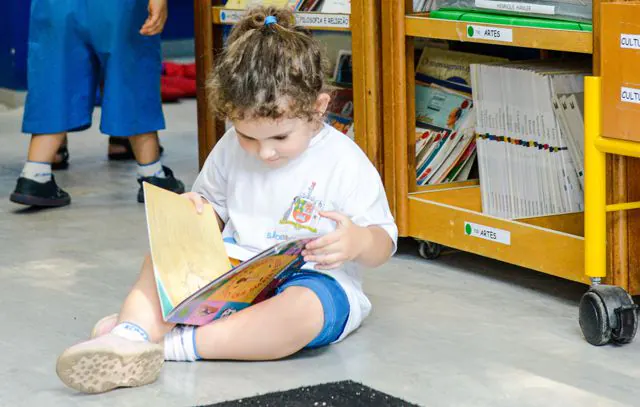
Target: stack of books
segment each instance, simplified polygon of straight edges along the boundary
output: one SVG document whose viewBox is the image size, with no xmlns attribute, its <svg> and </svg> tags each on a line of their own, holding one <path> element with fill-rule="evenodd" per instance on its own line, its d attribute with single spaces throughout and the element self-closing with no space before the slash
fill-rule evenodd
<svg viewBox="0 0 640 407">
<path fill-rule="evenodd" d="M 588 65 L 563 61 L 527 61 L 516 63 L 476 64 L 471 65 L 471 80 L 473 88 L 473 101 L 476 112 L 477 145 L 483 212 L 494 216 L 513 219 L 582 211 L 584 207 L 583 190 L 584 183 L 583 78 L 592 71 Z"/>
<path fill-rule="evenodd" d="M 416 107 L 416 183 L 420 186 L 468 180 L 472 172 L 476 159 L 476 145 L 475 134 L 476 116 L 470 83 L 470 63 L 503 61 L 499 58 L 460 52 L 428 46 L 423 49 L 416 71 L 415 103 Z"/>
</svg>

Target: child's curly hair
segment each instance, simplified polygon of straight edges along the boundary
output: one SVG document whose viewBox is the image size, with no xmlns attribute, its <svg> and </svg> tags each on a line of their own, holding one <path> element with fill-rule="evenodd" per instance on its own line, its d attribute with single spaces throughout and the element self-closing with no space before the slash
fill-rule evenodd
<svg viewBox="0 0 640 407">
<path fill-rule="evenodd" d="M 328 64 L 319 43 L 313 38 L 307 30 L 295 25 L 293 14 L 288 8 L 257 7 L 248 11 L 244 18 L 236 24 L 230 34 L 226 48 L 216 60 L 216 65 L 206 85 L 210 96 L 209 101 L 213 113 L 220 118 L 239 120 L 247 118 L 262 118 L 277 119 L 283 117 L 312 119 L 319 115 L 314 109 L 317 98 L 325 89 L 325 80 L 328 70 Z M 269 16 L 274 16 L 277 22 L 265 25 L 265 19 Z"/>
</svg>

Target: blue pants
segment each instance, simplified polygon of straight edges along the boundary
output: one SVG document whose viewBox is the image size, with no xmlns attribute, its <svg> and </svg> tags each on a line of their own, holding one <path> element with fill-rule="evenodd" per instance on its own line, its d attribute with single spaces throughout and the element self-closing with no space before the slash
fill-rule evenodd
<svg viewBox="0 0 640 407">
<path fill-rule="evenodd" d="M 113 136 L 129 136 L 165 129 L 160 92 L 161 58 L 160 35 L 148 37 L 141 35 L 139 31 L 148 15 L 148 0 L 32 0 L 29 34 L 28 61 L 28 91 L 23 120 L 23 132 L 37 134 L 82 130 L 90 127 L 96 91 L 100 83 L 104 81 L 102 107 L 101 132 Z"/>
</svg>

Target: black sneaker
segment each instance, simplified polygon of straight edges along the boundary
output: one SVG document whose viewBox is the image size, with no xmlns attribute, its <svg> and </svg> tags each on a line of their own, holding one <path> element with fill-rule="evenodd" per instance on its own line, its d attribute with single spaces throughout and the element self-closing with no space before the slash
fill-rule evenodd
<svg viewBox="0 0 640 407">
<path fill-rule="evenodd" d="M 183 183 L 179 180 L 175 178 L 171 169 L 165 166 L 161 167 L 163 168 L 166 178 L 162 178 L 153 176 L 149 177 L 143 177 L 138 179 L 138 182 L 140 185 L 137 198 L 138 202 L 144 203 L 144 193 L 142 183 L 147 182 L 158 187 L 180 194 L 185 192 L 185 187 Z"/>
<path fill-rule="evenodd" d="M 10 201 L 20 204 L 31 206 L 46 207 L 60 207 L 70 204 L 71 199 L 68 193 L 58 187 L 52 174 L 51 180 L 45 183 L 41 183 L 22 177 L 18 178 L 16 187 L 14 191 L 10 196 Z"/>
</svg>

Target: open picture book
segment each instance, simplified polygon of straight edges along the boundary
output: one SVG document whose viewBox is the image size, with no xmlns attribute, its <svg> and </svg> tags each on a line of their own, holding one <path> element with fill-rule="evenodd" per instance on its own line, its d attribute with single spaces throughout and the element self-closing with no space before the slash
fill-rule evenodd
<svg viewBox="0 0 640 407">
<path fill-rule="evenodd" d="M 318 236 L 307 237 L 281 242 L 269 248 L 234 267 L 227 254 L 215 213 L 211 205 L 204 205 L 203 213 L 198 214 L 192 202 L 172 192 L 144 183 L 145 204 L 148 233 L 158 295 L 164 320 L 169 322 L 192 325 L 203 325 L 221 317 L 226 316 L 270 297 L 281 283 L 304 264 L 301 253 L 307 243 Z"/>
</svg>

